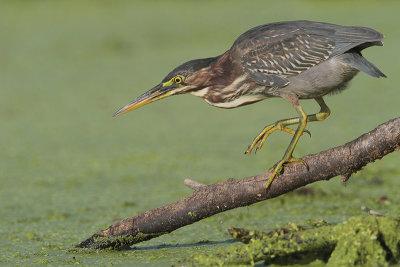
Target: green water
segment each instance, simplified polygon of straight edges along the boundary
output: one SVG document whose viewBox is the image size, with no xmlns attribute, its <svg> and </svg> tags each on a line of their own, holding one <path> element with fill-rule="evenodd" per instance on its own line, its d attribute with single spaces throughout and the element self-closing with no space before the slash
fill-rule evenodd
<svg viewBox="0 0 400 267">
<path fill-rule="evenodd" d="M 294 154 L 299 156 L 340 145 L 398 115 L 400 77 L 398 73 L 400 58 L 398 51 L 400 18 L 398 14 L 400 2 L 382 1 L 285 1 L 170 1 L 0 1 L 0 265 L 58 265 L 81 264 L 87 266 L 133 265 L 168 266 L 190 255 L 211 251 L 232 244 L 225 228 L 232 226 L 268 230 L 282 223 L 322 218 L 330 222 L 338 222 L 350 216 L 361 214 L 360 206 L 365 205 L 387 215 L 398 216 L 400 211 L 398 188 L 400 184 L 399 152 L 367 167 L 343 185 L 338 178 L 308 186 L 312 193 L 304 195 L 294 193 L 248 207 L 223 213 L 155 239 L 138 245 L 132 250 L 122 252 L 72 253 L 67 250 L 94 233 L 119 220 L 174 201 L 192 193 L 182 184 L 185 178 L 211 183 L 233 177 L 240 178 L 261 173 L 280 159 L 290 139 L 285 133 L 272 135 L 258 155 L 245 156 L 243 153 L 253 138 L 267 123 L 296 114 L 291 105 L 280 99 L 268 100 L 238 109 L 226 110 L 211 107 L 198 98 L 189 95 L 172 97 L 117 118 L 110 117 L 117 109 L 156 84 L 174 67 L 187 60 L 220 54 L 230 47 L 235 38 L 248 28 L 264 23 L 283 20 L 304 19 L 373 27 L 385 34 L 385 46 L 371 48 L 363 53 L 387 75 L 389 79 L 374 79 L 362 73 L 353 80 L 351 89 L 325 99 L 333 114 L 325 122 L 309 124 L 312 137 L 303 136 Z M 304 101 L 304 109 L 310 113 L 318 110 L 317 103 Z M 380 196 L 387 196 L 389 200 L 381 201 Z"/>
</svg>

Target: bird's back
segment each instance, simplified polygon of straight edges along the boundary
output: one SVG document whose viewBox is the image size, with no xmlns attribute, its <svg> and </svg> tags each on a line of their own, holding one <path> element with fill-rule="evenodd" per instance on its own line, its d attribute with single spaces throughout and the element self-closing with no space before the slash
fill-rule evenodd
<svg viewBox="0 0 400 267">
<path fill-rule="evenodd" d="M 291 21 L 267 24 L 255 27 L 240 35 L 229 50 L 221 56 L 209 67 L 205 73 L 211 73 L 211 77 L 201 86 L 205 89 L 193 93 L 200 96 L 210 104 L 218 107 L 229 108 L 250 104 L 271 97 L 278 97 L 285 93 L 292 93 L 303 99 L 320 97 L 332 92 L 345 88 L 348 82 L 361 70 L 374 77 L 386 76 L 362 57 L 360 51 L 365 48 L 374 45 L 382 45 L 383 34 L 367 27 L 345 26 L 319 22 L 303 21 Z"/>
<path fill-rule="evenodd" d="M 240 35 L 234 43 L 231 49 L 240 54 L 244 54 L 250 51 L 258 48 L 264 46 L 269 43 L 287 39 L 297 35 L 305 35 L 310 39 L 319 37 L 323 37 L 332 43 L 333 48 L 330 54 L 331 57 L 341 54 L 355 47 L 359 47 L 361 49 L 374 45 L 382 45 L 383 35 L 377 31 L 368 27 L 352 26 L 343 26 L 334 24 L 301 20 L 302 21 L 293 21 L 279 22 L 262 25 L 253 28 Z"/>
<path fill-rule="evenodd" d="M 360 54 L 361 49 L 374 45 L 382 45 L 383 34 L 367 27 L 343 26 L 327 23 L 307 21 L 291 21 L 289 22 L 280 22 L 262 25 L 251 29 L 240 36 L 234 43 L 230 51 L 234 60 L 255 83 L 266 87 L 265 94 L 269 96 L 278 96 L 282 90 L 277 90 L 289 85 L 294 86 L 311 87 L 314 92 L 320 90 L 319 86 L 314 86 L 312 80 L 306 80 L 302 79 L 301 84 L 292 84 L 293 77 L 311 73 L 308 77 L 318 76 L 320 71 L 325 71 L 330 68 L 316 68 L 322 64 L 331 61 L 338 77 L 337 86 L 343 88 L 342 84 L 352 78 L 358 70 L 364 71 L 368 74 L 376 77 L 385 75 L 371 64 L 367 66 L 358 57 L 346 57 L 347 63 L 339 59 L 349 53 Z M 336 87 L 334 82 L 328 89 L 321 90 L 321 95 Z M 303 97 L 313 97 L 316 95 L 304 93 Z M 341 61 L 349 66 L 341 69 Z"/>
</svg>

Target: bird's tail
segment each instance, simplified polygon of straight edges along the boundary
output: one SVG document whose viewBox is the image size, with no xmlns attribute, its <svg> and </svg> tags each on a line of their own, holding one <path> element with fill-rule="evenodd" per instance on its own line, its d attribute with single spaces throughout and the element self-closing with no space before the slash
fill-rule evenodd
<svg viewBox="0 0 400 267">
<path fill-rule="evenodd" d="M 370 62 L 362 56 L 360 52 L 350 52 L 343 54 L 340 58 L 340 60 L 346 63 L 354 68 L 367 74 L 373 77 L 379 78 L 380 77 L 386 77 L 384 78 L 388 77 L 383 73 L 375 66 Z"/>
</svg>

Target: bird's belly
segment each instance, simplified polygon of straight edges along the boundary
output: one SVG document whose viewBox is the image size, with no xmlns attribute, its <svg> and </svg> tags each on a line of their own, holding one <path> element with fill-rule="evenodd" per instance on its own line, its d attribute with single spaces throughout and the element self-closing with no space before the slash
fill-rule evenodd
<svg viewBox="0 0 400 267">
<path fill-rule="evenodd" d="M 358 70 L 353 68 L 345 63 L 336 58 L 334 58 L 317 65 L 306 71 L 296 76 L 289 78 L 290 84 L 286 87 L 281 89 L 282 92 L 292 92 L 299 96 L 300 99 L 304 99 L 320 97 L 333 92 L 345 89 L 348 83 L 358 72 Z"/>
<path fill-rule="evenodd" d="M 243 95 L 234 99 L 228 100 L 224 102 L 214 102 L 210 99 L 205 98 L 204 100 L 209 104 L 216 107 L 229 109 L 245 105 L 254 103 L 262 100 L 266 98 L 268 98 L 264 95 Z"/>
</svg>

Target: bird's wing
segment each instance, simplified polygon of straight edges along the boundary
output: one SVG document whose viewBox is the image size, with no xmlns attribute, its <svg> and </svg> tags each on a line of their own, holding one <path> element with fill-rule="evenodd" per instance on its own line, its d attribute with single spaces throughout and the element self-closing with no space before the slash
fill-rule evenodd
<svg viewBox="0 0 400 267">
<path fill-rule="evenodd" d="M 241 57 L 241 64 L 245 71 L 253 80 L 259 84 L 271 87 L 283 87 L 289 84 L 288 77 L 297 75 L 307 70 L 330 57 L 335 46 L 335 42 L 327 36 L 304 33 L 298 33 L 285 36 L 281 36 L 278 38 L 269 38 L 264 42 L 257 41 L 247 46 L 248 50 Z"/>
</svg>

